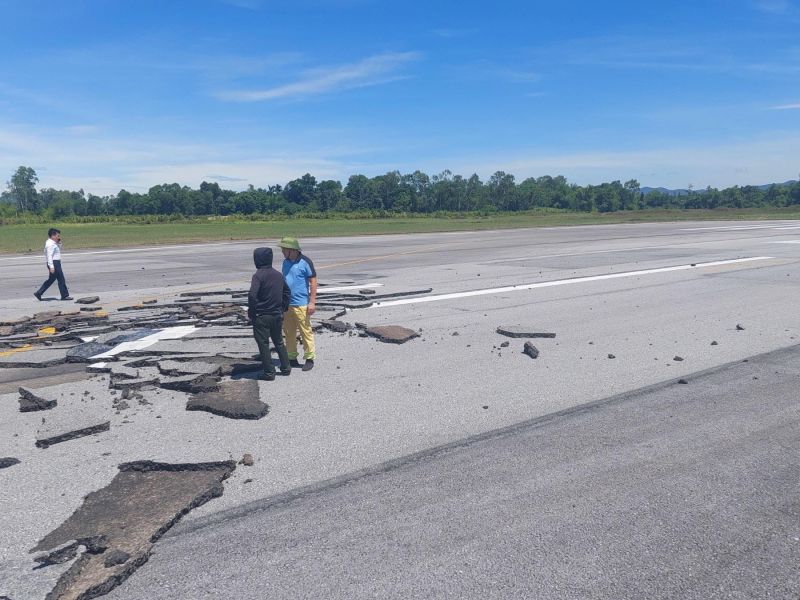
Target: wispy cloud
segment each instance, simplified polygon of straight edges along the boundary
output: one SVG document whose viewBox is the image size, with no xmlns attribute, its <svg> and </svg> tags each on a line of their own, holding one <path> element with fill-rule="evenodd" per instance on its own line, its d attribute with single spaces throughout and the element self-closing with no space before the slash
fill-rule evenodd
<svg viewBox="0 0 800 600">
<path fill-rule="evenodd" d="M 215 94 L 219 99 L 237 102 L 254 102 L 290 98 L 306 97 L 349 89 L 376 85 L 405 78 L 397 72 L 402 66 L 422 58 L 419 52 L 404 52 L 402 53 L 386 53 L 373 56 L 355 63 L 306 71 L 300 79 L 291 83 L 263 89 L 226 91 Z"/>
<path fill-rule="evenodd" d="M 772 14 L 782 15 L 790 13 L 793 8 L 792 3 L 788 0 L 757 0 L 754 4 L 754 8 L 760 11 Z"/>
<path fill-rule="evenodd" d="M 779 105 L 771 107 L 771 110 L 787 110 L 800 109 L 800 103 L 795 103 L 791 104 Z"/>
<path fill-rule="evenodd" d="M 70 134 L 82 136 L 85 135 L 90 135 L 94 134 L 98 132 L 100 128 L 95 125 L 75 125 L 71 126 L 67 126 L 65 129 L 66 132 Z"/>
<path fill-rule="evenodd" d="M 479 30 L 476 28 L 439 28 L 432 30 L 433 34 L 439 37 L 450 39 L 467 37 L 476 34 Z"/>
<path fill-rule="evenodd" d="M 736 185 L 762 184 L 783 181 L 797 177 L 796 156 L 800 155 L 800 139 L 775 134 L 726 144 L 691 145 L 667 148 L 649 148 L 644 146 L 637 150 L 584 152 L 554 154 L 532 151 L 528 153 L 507 153 L 505 157 L 488 159 L 484 157 L 468 160 L 453 160 L 441 166 L 463 174 L 474 173 L 486 177 L 499 170 L 514 174 L 519 182 L 524 178 L 545 175 L 564 175 L 572 182 L 583 185 L 633 178 L 648 186 L 683 187 L 692 184 L 696 188 L 704 188 L 709 185 L 720 188 Z"/>
<path fill-rule="evenodd" d="M 250 10 L 257 10 L 261 8 L 263 4 L 263 0 L 221 0 L 222 3 L 230 5 L 238 8 L 242 8 Z"/>
<path fill-rule="evenodd" d="M 289 132 L 270 136 L 272 143 L 242 141 L 241 136 L 235 135 L 226 140 L 193 141 L 184 143 L 172 136 L 116 134 L 102 127 L 79 136 L 65 128 L 44 129 L 0 123 L 0 177 L 8 177 L 20 164 L 34 167 L 39 175 L 41 187 L 63 189 L 81 189 L 100 196 L 116 194 L 120 189 L 142 193 L 158 183 L 176 183 L 196 187 L 203 181 L 216 181 L 234 189 L 244 189 L 250 184 L 259 187 L 275 184 L 283 184 L 308 172 L 320 179 L 345 179 L 357 170 L 358 149 L 345 146 L 326 147 L 316 141 L 298 141 Z M 338 132 L 346 138 L 347 132 Z"/>
<path fill-rule="evenodd" d="M 48 58 L 53 64 L 63 65 L 67 68 L 92 69 L 111 69 L 115 72 L 125 71 L 155 73 L 201 75 L 215 79 L 225 80 L 262 75 L 278 72 L 288 68 L 296 68 L 304 58 L 302 52 L 286 51 L 247 56 L 223 52 L 217 53 L 210 51 L 194 52 L 179 48 L 168 47 L 153 40 L 153 44 L 143 43 L 140 51 L 132 54 L 125 43 L 111 43 L 91 45 L 74 49 Z M 0 86 L 0 95 L 5 91 L 12 92 Z M 16 90 L 16 94 L 21 94 L 22 90 Z"/>
<path fill-rule="evenodd" d="M 210 181 L 233 182 L 243 182 L 247 180 L 240 177 L 235 177 L 223 175 L 215 174 L 210 174 L 208 175 L 204 175 L 203 178 L 205 181 L 212 180 Z"/>
<path fill-rule="evenodd" d="M 482 60 L 461 65 L 453 69 L 457 77 L 469 81 L 501 81 L 509 83 L 522 84 L 539 82 L 542 78 L 540 73 L 531 69 L 525 64 L 514 64 L 517 59 L 509 58 L 507 64 L 501 64 L 496 61 Z"/>
<path fill-rule="evenodd" d="M 602 36 L 571 39 L 553 44 L 532 48 L 530 52 L 535 64 L 546 66 L 595 67 L 622 70 L 692 72 L 738 76 L 759 75 L 794 75 L 800 73 L 800 60 L 795 49 L 779 39 L 759 40 L 755 33 L 750 42 L 758 43 L 762 50 L 758 55 L 742 52 L 742 36 L 713 35 L 699 36 L 676 34 L 667 36 Z"/>
</svg>

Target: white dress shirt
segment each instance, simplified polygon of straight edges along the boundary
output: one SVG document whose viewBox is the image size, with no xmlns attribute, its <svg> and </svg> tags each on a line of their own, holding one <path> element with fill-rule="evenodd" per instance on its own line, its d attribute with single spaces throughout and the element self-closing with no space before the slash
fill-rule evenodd
<svg viewBox="0 0 800 600">
<path fill-rule="evenodd" d="M 48 268 L 54 268 L 53 260 L 61 260 L 61 251 L 60 244 L 49 238 L 48 238 L 45 245 L 45 255 L 47 263 Z"/>
</svg>

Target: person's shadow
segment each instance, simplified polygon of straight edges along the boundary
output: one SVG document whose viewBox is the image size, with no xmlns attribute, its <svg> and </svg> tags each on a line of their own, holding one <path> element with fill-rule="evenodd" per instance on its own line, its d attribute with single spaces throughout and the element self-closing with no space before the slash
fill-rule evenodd
<svg viewBox="0 0 800 600">
<path fill-rule="evenodd" d="M 231 376 L 232 380 L 250 379 L 259 380 L 262 374 L 260 361 L 256 364 L 253 363 L 252 370 L 245 371 Z M 275 366 L 276 372 L 279 372 L 280 366 L 280 362 L 278 358 L 273 358 L 271 363 Z"/>
</svg>

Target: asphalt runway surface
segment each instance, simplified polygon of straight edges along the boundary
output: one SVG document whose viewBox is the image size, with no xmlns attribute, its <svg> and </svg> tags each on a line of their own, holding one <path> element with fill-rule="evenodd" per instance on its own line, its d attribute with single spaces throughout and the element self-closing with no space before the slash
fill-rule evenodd
<svg viewBox="0 0 800 600">
<path fill-rule="evenodd" d="M 621 599 L 796 598 L 800 585 L 800 505 L 797 500 L 800 444 L 800 407 L 797 397 L 800 349 L 794 347 L 693 377 L 686 385 L 674 382 L 480 436 L 300 491 L 258 502 L 185 526 L 166 538 L 148 564 L 125 586 L 110 594 L 109 598 L 148 600 L 155 590 L 169 598 L 229 598 L 234 589 L 236 598 L 460 598 Z"/>
<path fill-rule="evenodd" d="M 173 413 L 193 436 L 132 424 L 96 443 L 68 442 L 84 453 L 79 465 L 59 456 L 57 446 L 35 467 L 37 492 L 33 511 L 21 465 L 0 473 L 12 485 L 0 497 L 10 508 L 0 519 L 9 536 L 0 570 L 37 598 L 46 587 L 27 584 L 16 556 L 72 513 L 86 494 L 107 484 L 122 460 L 221 460 L 252 451 L 257 465 L 240 469 L 226 482 L 224 495 L 188 514 L 157 547 L 151 560 L 112 596 L 124 599 L 171 588 L 170 597 L 371 597 L 689 597 L 794 598 L 800 591 L 785 562 L 796 561 L 798 470 L 797 403 L 790 392 L 797 370 L 792 346 L 799 342 L 800 223 L 794 222 L 704 222 L 601 226 L 301 240 L 324 285 L 378 285 L 381 293 L 433 287 L 429 296 L 354 310 L 341 320 L 403 325 L 421 331 L 421 337 L 399 347 L 347 336 L 319 335 L 316 369 L 261 387 L 272 410 L 265 421 L 234 427 Z M 99 294 L 108 307 L 179 292 L 246 287 L 253 269 L 251 249 L 277 240 L 123 250 L 64 251 L 64 268 L 72 296 Z M 16 316 L 56 306 L 58 301 L 39 303 L 30 295 L 46 274 L 38 256 L 0 256 L 0 315 Z M 533 340 L 541 354 L 535 361 L 522 354 L 522 341 L 496 335 L 497 326 L 518 324 L 556 333 L 555 339 Z M 692 519 L 681 520 L 680 504 L 692 495 L 683 486 L 693 469 L 706 510 L 692 504 Z M 663 524 L 648 546 L 644 516 L 630 517 L 643 498 Z M 673 420 L 653 408 L 653 391 L 630 393 L 661 384 L 673 413 Z M 779 375 L 746 371 L 755 364 L 719 368 L 762 354 Z M 725 390 L 732 412 L 707 409 L 717 390 Z M 273 576 L 274 586 L 249 572 L 251 560 Z M 275 531 L 274 539 L 234 533 L 240 526 L 253 532 Z M 650 466 L 640 446 L 658 437 Z M 65 373 L 64 390 L 82 390 L 73 373 Z M 776 435 L 781 438 L 782 463 L 767 443 Z M 27 374 L 8 371 L 0 383 L 9 386 Z M 212 566 L 222 547 L 238 558 Z M 776 398 L 769 410 L 757 410 L 764 398 Z M 569 447 L 570 427 L 583 445 Z M 749 481 L 765 498 L 743 492 Z M 594 402 L 597 410 L 569 412 Z M 163 576 L 174 568 L 174 588 Z M 565 499 L 579 498 L 577 513 Z M 625 393 L 625 401 L 602 402 Z M 374 469 L 368 478 L 351 475 Z"/>
</svg>

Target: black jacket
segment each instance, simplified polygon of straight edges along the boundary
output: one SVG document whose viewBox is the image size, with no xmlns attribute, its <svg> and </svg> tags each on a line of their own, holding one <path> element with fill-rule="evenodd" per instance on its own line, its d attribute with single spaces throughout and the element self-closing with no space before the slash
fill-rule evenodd
<svg viewBox="0 0 800 600">
<path fill-rule="evenodd" d="M 272 268 L 273 254 L 271 248 L 258 248 L 254 250 L 254 260 L 257 270 L 252 278 L 248 298 L 248 315 L 252 321 L 256 316 L 267 315 L 281 315 L 288 310 L 290 299 L 290 290 L 281 272 Z"/>
</svg>

